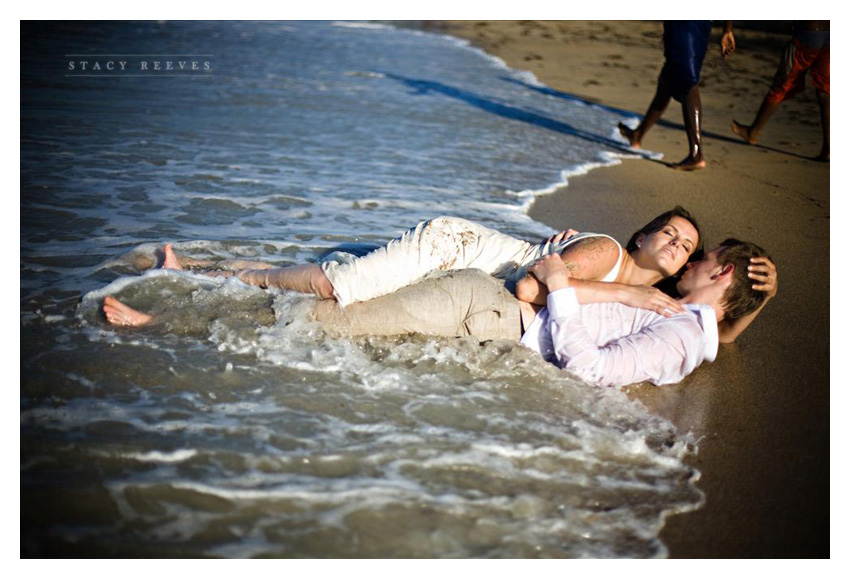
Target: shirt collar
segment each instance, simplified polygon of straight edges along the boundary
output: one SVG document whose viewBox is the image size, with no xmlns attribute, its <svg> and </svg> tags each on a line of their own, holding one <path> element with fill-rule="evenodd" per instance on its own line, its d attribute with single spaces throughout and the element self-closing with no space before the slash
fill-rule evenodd
<svg viewBox="0 0 850 579">
<path fill-rule="evenodd" d="M 716 358 L 718 352 L 719 342 L 719 337 L 717 321 L 715 310 L 711 306 L 704 304 L 683 304 L 685 308 L 695 314 L 701 326 L 706 337 L 706 341 L 704 355 L 704 359 L 709 362 L 713 362 Z"/>
</svg>

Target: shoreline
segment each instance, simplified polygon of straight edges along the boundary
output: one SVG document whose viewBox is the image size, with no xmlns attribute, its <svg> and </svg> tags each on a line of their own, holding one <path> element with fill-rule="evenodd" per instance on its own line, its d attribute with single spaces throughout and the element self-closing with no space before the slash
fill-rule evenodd
<svg viewBox="0 0 850 579">
<path fill-rule="evenodd" d="M 703 366 L 681 384 L 659 388 L 646 384 L 629 387 L 628 394 L 699 440 L 698 452 L 686 461 L 702 473 L 697 486 L 707 494 L 703 509 L 668 516 L 660 537 L 674 558 L 782 557 L 829 557 L 829 283 L 813 286 L 807 279 L 811 271 L 829 271 L 829 165 L 807 159 L 819 153 L 821 136 L 819 112 L 812 87 L 784 104 L 768 124 L 757 147 L 746 145 L 727 128 L 732 118 L 749 123 L 770 83 L 781 50 L 791 34 L 736 29 L 737 52 L 727 60 L 719 57 L 719 29 L 714 27 L 702 74 L 703 130 L 707 169 L 692 173 L 676 172 L 657 160 L 631 159 L 569 178 L 568 185 L 534 199 L 527 215 L 558 230 L 566 227 L 605 232 L 623 241 L 639 225 L 676 204 L 686 207 L 700 220 L 707 250 L 727 237 L 740 237 L 764 246 L 778 265 L 780 284 L 778 296 L 735 344 L 721 346 L 717 361 Z M 425 28 L 463 38 L 515 69 L 531 71 L 546 86 L 594 103 L 642 115 L 651 100 L 663 59 L 660 22 L 465 21 L 429 23 Z M 686 142 L 679 106 L 673 101 L 661 121 L 643 141 L 647 149 L 664 154 L 664 162 L 676 162 L 685 156 Z"/>
</svg>

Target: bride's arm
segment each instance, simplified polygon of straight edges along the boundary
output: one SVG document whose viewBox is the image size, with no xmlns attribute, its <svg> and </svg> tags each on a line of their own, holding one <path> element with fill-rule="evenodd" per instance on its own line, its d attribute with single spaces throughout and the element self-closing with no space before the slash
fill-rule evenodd
<svg viewBox="0 0 850 579">
<path fill-rule="evenodd" d="M 533 279 L 544 278 L 545 282 L 537 281 L 552 291 L 568 286 L 575 289 L 579 303 L 619 302 L 629 306 L 651 310 L 667 317 L 683 312 L 684 308 L 674 299 L 657 289 L 644 286 L 635 286 L 612 282 L 601 282 L 574 278 L 567 270 L 568 283 L 563 281 L 563 276 L 558 273 L 563 270 L 556 262 L 558 258 L 550 255 L 542 259 L 530 268 L 531 275 L 537 276 Z"/>
<path fill-rule="evenodd" d="M 572 279 L 601 280 L 615 265 L 620 256 L 620 250 L 617 244 L 612 239 L 605 237 L 590 237 L 578 241 L 571 245 L 560 255 Z M 517 283 L 516 296 L 519 300 L 539 305 L 545 305 L 549 289 L 533 275 L 528 275 Z"/>
<path fill-rule="evenodd" d="M 724 343 L 732 343 L 752 322 L 756 318 L 767 303 L 778 293 L 778 274 L 774 263 L 768 257 L 757 257 L 751 259 L 748 276 L 754 281 L 753 289 L 766 292 L 766 298 L 759 308 L 749 315 L 733 320 L 725 319 L 718 323 L 719 342 Z"/>
<path fill-rule="evenodd" d="M 572 280 L 571 286 L 575 288 L 579 303 L 617 302 L 626 305 L 653 311 L 667 317 L 683 312 L 684 308 L 678 301 L 659 290 L 655 288 L 640 285 L 636 286 L 613 282 L 609 283 L 604 282 L 581 280 Z"/>
</svg>

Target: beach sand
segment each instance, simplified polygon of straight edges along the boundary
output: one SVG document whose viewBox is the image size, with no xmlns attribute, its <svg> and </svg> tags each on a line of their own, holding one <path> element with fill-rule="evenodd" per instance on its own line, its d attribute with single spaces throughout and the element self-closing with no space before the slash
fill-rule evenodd
<svg viewBox="0 0 850 579">
<path fill-rule="evenodd" d="M 705 365 L 679 385 L 657 388 L 647 384 L 630 387 L 630 394 L 700 440 L 692 463 L 702 474 L 698 484 L 708 498 L 703 509 L 669 517 L 661 536 L 672 557 L 829 557 L 829 165 L 809 160 L 821 150 L 820 116 L 813 88 L 785 103 L 763 131 L 759 146 L 747 146 L 728 129 L 732 119 L 750 123 L 771 81 L 781 50 L 791 34 L 736 28 L 737 52 L 726 61 L 719 56 L 720 27 L 715 28 L 702 73 L 703 130 L 707 169 L 693 173 L 680 173 L 659 162 L 636 159 L 570 179 L 569 186 L 536 201 L 529 214 L 556 229 L 567 227 L 608 233 L 626 242 L 632 230 L 677 203 L 687 207 L 700 221 L 708 250 L 729 235 L 756 242 L 769 250 L 779 269 L 779 294 L 734 345 L 722 345 L 716 362 Z M 429 23 L 428 27 L 466 39 L 515 68 L 532 71 L 545 85 L 592 102 L 643 115 L 652 97 L 663 59 L 660 22 L 462 22 Z M 644 139 L 644 148 L 663 153 L 665 162 L 676 162 L 685 157 L 687 144 L 680 106 L 673 101 L 663 119 Z"/>
</svg>

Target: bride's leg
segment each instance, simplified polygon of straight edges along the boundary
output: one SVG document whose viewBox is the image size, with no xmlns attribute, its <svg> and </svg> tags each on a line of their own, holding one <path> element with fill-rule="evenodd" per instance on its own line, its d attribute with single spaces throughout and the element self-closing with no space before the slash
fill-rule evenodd
<svg viewBox="0 0 850 579">
<path fill-rule="evenodd" d="M 165 269 L 182 270 L 188 268 L 200 269 L 217 267 L 225 270 L 236 271 L 246 269 L 272 269 L 274 266 L 265 262 L 240 259 L 230 259 L 219 261 L 193 258 L 187 255 L 176 253 L 171 244 L 166 244 L 163 249 L 164 259 L 161 267 Z"/>
<path fill-rule="evenodd" d="M 274 288 L 285 289 L 305 293 L 311 293 L 323 299 L 333 298 L 333 286 L 318 264 L 306 264 L 277 268 L 240 270 L 235 274 L 239 279 L 248 284 L 264 288 Z"/>
<path fill-rule="evenodd" d="M 321 267 L 333 289 L 333 295 L 342 306 L 388 294 L 421 279 L 430 272 L 476 268 L 500 277 L 516 268 L 529 251 L 532 245 L 480 225 L 460 218 L 440 217 L 419 224 L 391 242 L 367 255 L 342 264 L 331 262 L 324 263 Z"/>
<path fill-rule="evenodd" d="M 245 283 L 265 288 L 270 287 L 314 294 L 323 299 L 335 298 L 342 306 L 388 294 L 419 280 L 432 271 L 444 271 L 476 268 L 501 277 L 513 271 L 526 260 L 532 245 L 464 219 L 448 217 L 440 217 L 419 224 L 388 244 L 368 254 L 345 263 L 329 262 L 276 268 L 252 267 L 238 271 L 236 275 Z"/>
</svg>

